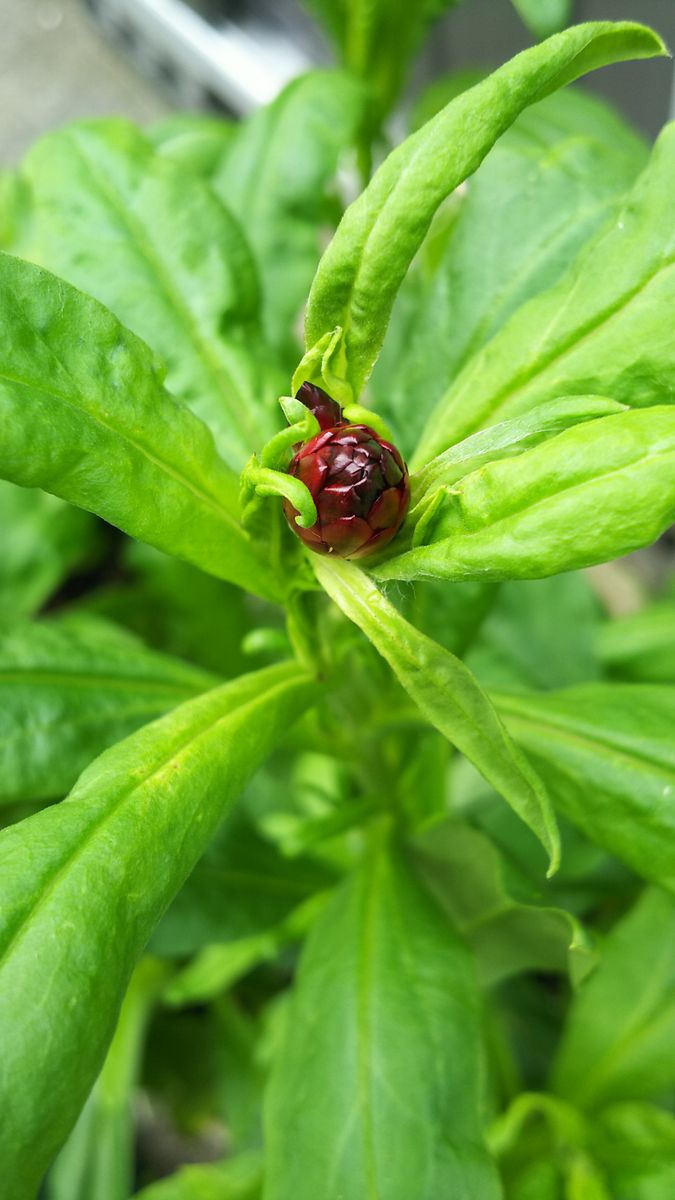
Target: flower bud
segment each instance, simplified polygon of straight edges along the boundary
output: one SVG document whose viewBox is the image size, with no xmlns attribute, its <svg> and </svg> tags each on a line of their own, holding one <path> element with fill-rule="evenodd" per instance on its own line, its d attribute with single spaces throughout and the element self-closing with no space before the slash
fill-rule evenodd
<svg viewBox="0 0 675 1200">
<path fill-rule="evenodd" d="M 313 414 L 317 419 L 322 430 L 346 424 L 343 418 L 341 406 L 334 400 L 321 388 L 308 382 L 304 382 L 296 394 L 296 399 L 300 400 Z"/>
<path fill-rule="evenodd" d="M 322 427 L 321 432 L 297 450 L 288 471 L 307 486 L 316 504 L 318 520 L 311 528 L 302 529 L 296 523 L 297 510 L 285 499 L 283 508 L 291 529 L 309 548 L 319 553 L 348 558 L 365 557 L 389 543 L 403 524 L 409 502 L 409 483 L 407 469 L 397 449 L 382 439 L 367 425 L 346 423 L 337 404 L 318 388 L 305 384 L 297 396 L 314 412 Z M 337 409 L 339 421 L 324 427 L 323 420 Z M 311 387 L 318 397 L 304 391 Z M 335 407 L 329 410 L 324 401 Z"/>
</svg>

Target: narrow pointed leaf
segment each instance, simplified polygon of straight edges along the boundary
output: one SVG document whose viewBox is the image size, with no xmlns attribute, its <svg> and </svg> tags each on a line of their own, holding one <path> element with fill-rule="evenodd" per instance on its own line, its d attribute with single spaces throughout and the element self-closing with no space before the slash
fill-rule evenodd
<svg viewBox="0 0 675 1200">
<path fill-rule="evenodd" d="M 266 1167 L 265 1200 L 316 1200 L 317 1195 L 430 1200 L 449 1195 L 468 1200 L 497 1200 L 501 1191 L 483 1146 L 480 1116 L 481 1045 L 478 994 L 468 953 L 457 934 L 396 852 L 378 848 L 337 893 L 313 929 L 302 958 L 279 1057 L 274 1067 L 266 1115 Z"/>
<path fill-rule="evenodd" d="M 278 589 L 269 571 L 255 555 L 237 519 L 237 479 L 217 455 L 210 431 L 185 407 L 179 404 L 162 388 L 156 362 L 147 347 L 95 300 L 37 267 L 7 255 L 0 255 L 0 476 L 27 487 L 39 487 L 97 514 L 132 535 L 222 578 L 274 598 Z"/>
<path fill-rule="evenodd" d="M 186 169 L 154 153 L 151 146 L 134 126 L 120 119 L 75 123 L 35 144 L 22 168 L 32 194 L 31 222 L 18 251 L 98 298 L 168 364 L 167 387 L 189 405 L 212 430 L 220 453 L 236 471 L 275 430 L 275 390 L 264 374 L 265 357 L 257 328 L 259 301 L 257 274 L 249 246 L 239 224 L 202 180 L 192 177 L 186 185 Z"/>
<path fill-rule="evenodd" d="M 577 392 L 605 394 L 633 407 L 664 403 L 672 397 L 672 364 L 675 351 L 675 334 L 668 318 L 675 294 L 675 245 L 670 198 L 675 187 L 675 125 L 671 124 L 660 135 L 649 163 L 615 217 L 581 253 L 556 285 L 524 305 L 452 381 L 429 418 L 414 457 L 419 466 L 478 428 L 515 416 L 558 396 Z"/>
<path fill-rule="evenodd" d="M 3 1114 L 0 1138 L 6 1200 L 31 1200 L 49 1161 L 71 1127 L 101 1066 L 130 973 L 160 916 L 201 855 L 216 826 L 249 777 L 315 695 L 315 684 L 290 663 L 242 677 L 188 703 L 105 753 L 85 773 L 68 799 L 4 831 L 0 837 L 0 1058 L 3 1064 L 0 1104 Z"/>
<path fill-rule="evenodd" d="M 524 108 L 592 69 L 629 58 L 648 57 L 665 52 L 660 38 L 645 27 L 628 23 L 599 22 L 578 26 L 522 53 L 474 88 L 456 98 L 450 105 L 390 154 L 360 198 L 348 210 L 320 264 L 311 290 L 306 320 L 305 338 L 308 349 L 339 325 L 346 336 L 347 378 L 357 398 L 380 351 L 395 296 L 441 202 L 468 176 L 473 173 L 499 136 L 509 127 Z"/>
<path fill-rule="evenodd" d="M 52 621 L 16 623 L 0 632 L 0 805 L 58 799 L 68 792 L 82 771 L 101 752 L 139 727 L 218 683 L 217 677 L 169 657 L 146 649 L 138 639 L 102 621 L 82 616 Z"/>
<path fill-rule="evenodd" d="M 556 693 L 531 695 L 494 694 L 494 701 L 512 736 L 525 750 L 546 783 L 555 807 L 594 842 L 619 857 L 640 875 L 675 892 L 675 689 L 669 686 L 590 683 Z"/>
<path fill-rule="evenodd" d="M 556 869 L 559 853 L 558 833 L 548 797 L 539 777 L 511 740 L 490 701 L 472 674 L 460 660 L 409 624 L 363 572 L 348 561 L 316 559 L 313 565 L 319 581 L 338 606 L 369 638 L 380 654 L 386 659 L 399 680 L 429 722 L 463 753 L 530 827 L 548 852 L 552 870 Z"/>
<path fill-rule="evenodd" d="M 450 579 L 535 579 L 611 560 L 655 541 L 675 519 L 675 407 L 658 406 L 606 416 L 571 428 L 512 459 L 491 462 L 449 486 L 431 520 L 419 534 L 426 543 L 387 561 L 374 570 L 379 578 L 411 579 L 428 576 Z"/>
<path fill-rule="evenodd" d="M 493 338 L 520 306 L 556 283 L 585 244 L 598 233 L 616 211 L 648 159 L 647 146 L 616 113 L 582 90 L 566 89 L 525 110 L 447 207 L 457 216 L 444 234 L 443 211 L 438 215 L 439 233 L 431 231 L 424 249 L 401 286 L 392 317 L 392 323 L 372 378 L 371 391 L 377 411 L 392 423 L 398 445 L 411 458 L 428 418 L 468 360 Z"/>
</svg>

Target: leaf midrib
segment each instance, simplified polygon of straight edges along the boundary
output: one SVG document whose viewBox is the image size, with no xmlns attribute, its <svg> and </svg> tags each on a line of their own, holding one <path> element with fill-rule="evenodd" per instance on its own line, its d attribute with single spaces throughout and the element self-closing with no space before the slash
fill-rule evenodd
<svg viewBox="0 0 675 1200">
<path fill-rule="evenodd" d="M 663 273 L 675 265 L 675 257 L 664 260 L 644 279 L 635 287 L 616 299 L 614 303 L 593 316 L 580 331 L 576 329 L 544 358 L 535 362 L 534 366 L 523 371 L 490 397 L 491 407 L 485 421 L 489 425 L 499 421 L 502 410 L 506 407 L 552 366 L 571 354 L 606 326 L 616 317 L 620 317 Z M 432 429 L 437 424 L 444 428 L 444 411 L 450 404 L 453 417 L 456 412 L 459 400 L 475 383 L 477 364 L 473 359 L 471 369 L 459 389 L 452 388 L 442 396 L 426 428 Z M 424 432 L 419 443 L 423 450 L 424 464 L 447 448 L 444 443 L 442 451 L 435 449 L 430 456 L 424 444 Z M 463 437 L 486 426 L 481 416 L 478 426 L 473 425 Z M 559 319 L 561 309 L 555 311 L 555 320 Z M 522 312 L 522 307 L 514 315 L 513 320 Z M 572 298 L 573 292 L 568 294 L 568 305 Z M 553 288 L 559 289 L 561 285 L 556 283 Z M 549 331 L 550 326 L 546 327 L 545 336 Z"/>
<path fill-rule="evenodd" d="M 123 229 L 127 230 L 141 258 L 159 282 L 169 308 L 178 314 L 178 332 L 187 332 L 198 355 L 206 367 L 218 395 L 226 404 L 235 430 L 245 426 L 249 449 L 255 449 L 257 442 L 257 432 L 249 423 L 247 409 L 233 395 L 235 388 L 232 375 L 215 353 L 210 342 L 202 333 L 192 310 L 174 284 L 155 248 L 146 226 L 132 211 L 131 206 L 125 206 L 105 175 L 98 170 L 79 139 L 73 139 L 72 143 L 76 153 L 102 197 L 111 207 Z"/>
<path fill-rule="evenodd" d="M 438 541 L 414 549 L 407 554 L 414 554 L 432 551 L 455 541 L 459 532 L 462 538 L 468 540 L 479 537 L 484 534 L 490 535 L 506 523 L 525 515 L 529 515 L 541 508 L 557 500 L 560 496 L 567 495 L 585 488 L 592 488 L 607 479 L 620 477 L 636 468 L 641 468 L 662 459 L 675 458 L 675 440 L 673 445 L 666 450 L 651 454 L 646 454 L 618 467 L 607 470 L 570 483 L 531 502 L 524 495 L 520 505 L 494 520 L 488 520 L 483 524 L 472 529 L 465 524 L 456 532 Z M 461 487 L 457 490 L 462 504 Z"/>
<path fill-rule="evenodd" d="M 542 737 L 553 735 L 562 742 L 566 742 L 588 752 L 618 759 L 629 765 L 642 764 L 648 766 L 651 772 L 662 776 L 672 783 L 674 775 L 672 766 L 662 760 L 656 760 L 645 753 L 619 746 L 605 736 L 595 735 L 576 729 L 572 729 L 547 714 L 544 719 L 524 714 L 516 708 L 509 707 L 509 698 L 497 693 L 492 693 L 499 708 L 504 713 L 506 721 L 530 727 Z"/>
<path fill-rule="evenodd" d="M 114 437 L 130 447 L 151 464 L 187 490 L 209 509 L 241 539 L 245 540 L 241 528 L 228 511 L 206 492 L 202 491 L 195 483 L 180 473 L 171 465 L 155 456 L 147 447 L 133 438 L 124 430 L 119 429 L 104 420 L 101 415 L 79 405 L 77 401 L 83 399 L 78 391 L 74 397 L 59 391 L 50 384 L 48 390 L 44 385 L 9 373 L 6 368 L 0 368 L 0 380 L 14 386 L 22 387 L 29 391 L 60 402 L 78 414 L 78 416 L 99 426 Z"/>
<path fill-rule="evenodd" d="M 282 693 L 299 680 L 287 679 L 269 688 L 263 693 L 233 708 L 229 706 L 227 712 L 210 721 L 196 732 L 192 731 L 189 736 L 176 747 L 170 755 L 141 778 L 136 778 L 131 785 L 123 790 L 112 805 L 106 809 L 87 831 L 83 839 L 66 854 L 38 896 L 35 902 L 19 921 L 4 948 L 0 947 L 0 973 L 5 966 L 38 913 L 43 907 L 73 864 L 89 850 L 90 845 L 105 825 L 135 794 L 172 766 L 177 766 L 183 756 L 196 742 L 212 733 L 234 717 L 238 718 L 257 706 L 261 700 L 267 701 L 277 693 Z"/>
</svg>

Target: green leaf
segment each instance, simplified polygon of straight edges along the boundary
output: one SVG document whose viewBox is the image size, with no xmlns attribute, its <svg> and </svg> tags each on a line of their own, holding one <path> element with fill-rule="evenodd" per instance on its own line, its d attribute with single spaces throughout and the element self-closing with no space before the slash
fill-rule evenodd
<svg viewBox="0 0 675 1200">
<path fill-rule="evenodd" d="M 117 1026 L 102 1070 L 68 1140 L 50 1169 L 46 1185 L 46 1200 L 128 1200 L 134 1175 L 134 1135 L 133 1092 L 138 1076 L 145 1030 L 154 1004 L 167 975 L 167 967 L 157 959 L 144 958 L 134 972 L 122 1006 Z"/>
<path fill-rule="evenodd" d="M 640 875 L 675 891 L 675 689 L 667 686 L 589 683 L 556 694 L 516 695 L 494 694 L 494 701 L 512 736 L 525 750 L 549 788 L 554 805 L 589 838 L 629 865 Z"/>
<path fill-rule="evenodd" d="M 291 663 L 245 676 L 192 701 L 108 751 L 87 770 L 68 799 L 4 831 L 0 836 L 0 1035 L 3 1066 L 2 1109 L 5 1114 L 0 1139 L 7 1200 L 26 1200 L 34 1195 L 45 1168 L 72 1125 L 100 1067 L 132 969 L 161 914 L 199 858 L 218 823 L 247 780 L 315 694 L 315 685 Z"/>
<path fill-rule="evenodd" d="M 188 404 L 211 429 L 221 454 L 238 473 L 252 452 L 274 432 L 276 426 L 275 383 L 265 376 L 265 356 L 257 328 L 259 298 L 257 275 L 248 244 L 238 224 L 205 183 L 193 176 L 187 185 L 183 166 L 157 155 L 134 126 L 118 119 L 73 124 L 37 142 L 24 162 L 24 175 L 31 187 L 33 212 L 29 232 L 18 251 L 95 296 L 167 362 L 167 388 Z"/>
<path fill-rule="evenodd" d="M 492 462 L 517 456 L 568 429 L 581 424 L 625 411 L 626 406 L 606 397 L 588 395 L 564 397 L 546 403 L 519 417 L 505 421 L 474 434 L 445 451 L 412 476 L 414 503 L 411 520 L 418 520 L 418 505 L 429 502 L 439 487 L 448 487 L 479 468 Z"/>
<path fill-rule="evenodd" d="M 455 99 L 445 110 L 390 154 L 360 198 L 350 206 L 334 238 L 321 260 L 310 294 L 304 335 L 308 349 L 338 326 L 344 330 L 347 353 L 347 378 L 357 399 L 377 358 L 396 293 L 442 201 L 469 175 L 473 173 L 499 136 L 511 125 L 521 110 L 586 72 L 611 62 L 663 53 L 663 44 L 653 32 L 632 23 L 602 23 L 581 25 L 519 55 L 479 85 Z"/>
<path fill-rule="evenodd" d="M 319 581 L 338 606 L 368 637 L 387 662 L 428 721 L 464 754 L 531 828 L 548 852 L 552 872 L 557 866 L 559 850 L 557 828 L 544 787 L 527 760 L 515 747 L 487 697 L 471 673 L 461 661 L 410 625 L 361 571 L 347 561 L 323 560 L 315 556 L 313 565 Z"/>
<path fill-rule="evenodd" d="M 609 415 L 568 429 L 511 460 L 492 461 L 436 494 L 434 506 L 424 509 L 414 536 L 426 543 L 389 560 L 374 569 L 378 578 L 412 579 L 427 576 L 458 580 L 535 579 L 610 560 L 653 542 L 675 520 L 675 407 L 661 406 Z"/>
<path fill-rule="evenodd" d="M 597 652 L 604 666 L 614 675 L 627 680 L 661 683 L 675 683 L 675 602 L 666 600 L 660 603 L 651 604 L 640 612 L 606 623 L 597 632 Z"/>
<path fill-rule="evenodd" d="M 170 981 L 163 993 L 164 1004 L 183 1008 L 206 1003 L 218 999 L 239 980 L 261 964 L 276 961 L 285 947 L 302 939 L 325 903 L 326 896 L 318 895 L 298 908 L 279 924 L 245 938 L 228 942 L 216 942 L 206 946 L 184 967 Z"/>
<path fill-rule="evenodd" d="M 265 1200 L 316 1200 L 316 1196 L 384 1197 L 388 1200 L 432 1200 L 451 1195 L 473 1200 L 495 1200 L 501 1191 L 482 1144 L 480 1114 L 481 1059 L 479 1001 L 468 953 L 456 933 L 398 855 L 378 847 L 339 891 L 314 927 L 301 961 L 280 1053 L 274 1064 L 266 1113 L 267 1154 Z"/>
<path fill-rule="evenodd" d="M 514 6 L 524 22 L 533 33 L 539 38 L 545 38 L 564 28 L 569 22 L 572 16 L 572 0 L 512 0 Z"/>
<path fill-rule="evenodd" d="M 337 0 L 304 0 L 305 6 L 317 16 L 337 45 L 342 63 L 367 82 L 373 94 L 375 111 L 369 114 L 374 133 L 378 132 L 377 126 L 396 98 L 405 81 L 410 59 L 418 48 L 428 25 L 459 0 L 424 0 L 411 4 L 403 0 Z"/>
<path fill-rule="evenodd" d="M 657 1096 L 675 1083 L 675 1061 L 672 1050 L 675 1028 L 675 899 L 658 889 L 648 889 L 630 913 L 614 927 L 606 942 L 600 965 L 581 987 L 572 1004 L 553 1072 L 553 1087 L 557 1093 L 586 1108 L 596 1108 L 613 1100 L 634 1100 Z"/>
<path fill-rule="evenodd" d="M 184 1167 L 174 1174 L 137 1192 L 134 1200 L 261 1200 L 262 1165 L 258 1156 L 251 1153 L 217 1164 Z"/>
<path fill-rule="evenodd" d="M 144 130 L 144 134 L 158 154 L 169 159 L 189 175 L 211 180 L 227 147 L 237 132 L 237 124 L 223 118 L 199 113 L 170 113 Z"/>
<path fill-rule="evenodd" d="M 239 126 L 224 154 L 213 183 L 216 190 L 242 224 L 254 252 L 263 287 L 263 314 L 266 333 L 273 343 L 287 349 L 319 259 L 326 196 L 341 155 L 354 142 L 363 107 L 363 92 L 351 77 L 338 72 L 317 71 L 304 75 L 290 83 L 274 102 L 261 109 Z"/>
<path fill-rule="evenodd" d="M 84 768 L 107 747 L 191 697 L 214 686 L 217 680 L 211 675 L 145 648 L 136 638 L 104 622 L 83 616 L 39 622 L 14 623 L 0 632 L 0 805 L 60 799 L 73 785 Z"/>
<path fill-rule="evenodd" d="M 391 327 L 373 375 L 371 389 L 376 409 L 393 423 L 401 449 L 412 455 L 427 419 L 463 366 L 493 337 L 521 305 L 556 282 L 585 243 L 602 227 L 647 161 L 647 147 L 621 119 L 599 101 L 577 90 L 564 90 L 527 109 L 499 141 L 463 190 L 451 198 L 457 216 L 442 242 L 437 261 L 427 262 L 436 225 L 432 228 L 423 253 L 403 283 L 393 313 Z"/>
<path fill-rule="evenodd" d="M 485 687 L 509 690 L 513 688 L 546 689 L 561 688 L 599 678 L 600 670 L 594 652 L 594 643 L 600 620 L 601 608 L 590 585 L 582 574 L 571 573 L 542 580 L 506 583 L 499 589 L 496 601 L 467 656 L 467 664 Z"/>
<path fill-rule="evenodd" d="M 650 1174 L 664 1166 L 675 1167 L 675 1117 L 673 1113 L 644 1102 L 628 1102 L 613 1103 L 599 1113 L 596 1120 L 595 1151 L 605 1166 L 618 1173 Z"/>
<path fill-rule="evenodd" d="M 40 487 L 101 516 L 131 535 L 186 560 L 215 575 L 275 599 L 279 586 L 257 557 L 237 520 L 237 480 L 217 456 L 210 432 L 187 408 L 175 402 L 162 387 L 156 363 L 147 347 L 94 300 L 37 267 L 6 255 L 0 255 L 0 310 L 3 322 L 0 343 L 0 475 L 26 487 Z"/>
<path fill-rule="evenodd" d="M 242 591 L 142 543 L 130 542 L 124 548 L 122 563 L 125 580 L 106 584 L 87 594 L 77 602 L 77 609 L 100 616 L 130 629 L 149 646 L 190 661 L 226 679 L 242 673 L 250 666 L 240 647 L 252 620 L 247 611 L 245 595 Z"/>
<path fill-rule="evenodd" d="M 463 657 L 477 635 L 482 623 L 490 612 L 498 593 L 498 584 L 471 582 L 448 588 L 444 581 L 425 580 L 409 586 L 408 594 L 404 590 L 402 610 L 410 622 L 448 650 L 459 657 Z"/>
<path fill-rule="evenodd" d="M 153 936 L 151 946 L 154 952 L 165 957 L 179 957 L 192 954 L 218 942 L 241 942 L 265 933 L 291 916 L 293 911 L 316 892 L 330 886 L 336 877 L 329 869 L 305 855 L 285 857 L 268 841 L 259 834 L 248 816 L 238 807 L 225 820 L 210 843 L 204 855 L 162 919 Z"/>
<path fill-rule="evenodd" d="M 0 620 L 4 622 L 35 613 L 74 569 L 91 566 L 97 559 L 97 526 L 91 516 L 39 491 L 18 487 L 0 479 Z"/>
<path fill-rule="evenodd" d="M 489 838 L 478 831 L 455 820 L 434 826 L 417 838 L 414 845 L 415 863 L 425 884 L 471 946 L 476 958 L 481 980 L 487 986 L 520 972 L 532 970 L 571 972 L 576 980 L 587 972 L 593 960 L 588 940 L 579 922 L 564 910 L 545 903 L 542 894 L 535 895 L 521 876 L 508 867 Z M 519 898 L 513 897 L 511 886 Z"/>
<path fill-rule="evenodd" d="M 619 212 L 577 258 L 557 284 L 521 308 L 457 376 L 430 415 L 414 459 L 418 466 L 479 427 L 515 416 L 559 395 L 581 392 L 608 395 L 633 407 L 662 403 L 672 396 L 673 328 L 667 318 L 675 285 L 675 243 L 668 200 L 675 182 L 675 124 L 662 132 L 649 163 Z"/>
</svg>

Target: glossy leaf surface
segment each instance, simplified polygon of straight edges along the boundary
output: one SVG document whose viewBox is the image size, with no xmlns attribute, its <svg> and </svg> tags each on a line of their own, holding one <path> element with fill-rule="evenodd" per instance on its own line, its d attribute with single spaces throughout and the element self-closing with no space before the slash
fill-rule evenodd
<svg viewBox="0 0 675 1200">
<path fill-rule="evenodd" d="M 464 366 L 499 330 L 521 305 L 553 285 L 568 269 L 578 252 L 618 209 L 623 196 L 647 162 L 647 146 L 604 104 L 579 90 L 565 89 L 526 110 L 493 148 L 476 173 L 439 214 L 420 255 L 404 281 L 394 307 L 391 327 L 372 377 L 371 390 L 377 410 L 391 422 L 400 446 L 411 457 L 428 417 Z M 444 90 L 440 80 L 428 98 L 427 113 L 432 116 L 431 100 Z"/>
<path fill-rule="evenodd" d="M 418 531 L 423 544 L 375 568 L 375 574 L 382 579 L 433 576 L 448 579 L 535 579 L 607 561 L 653 542 L 675 520 L 675 407 L 660 406 L 603 417 L 571 428 L 513 459 L 489 463 L 438 494 L 438 508 Z"/>
<path fill-rule="evenodd" d="M 672 398 L 671 367 L 674 349 L 672 324 L 667 320 L 675 284 L 675 243 L 669 205 L 675 178 L 675 125 L 665 127 L 653 151 L 651 160 L 616 216 L 583 251 L 556 285 L 522 307 L 457 377 L 430 416 L 415 455 L 418 466 L 477 428 L 524 412 L 554 397 L 580 392 L 606 395 L 634 407 L 664 403 Z"/>
<path fill-rule="evenodd" d="M 216 575 L 267 595 L 275 595 L 277 588 L 238 523 L 236 479 L 217 456 L 210 432 L 188 409 L 174 401 L 162 386 L 156 362 L 148 349 L 97 302 L 47 272 L 5 254 L 0 257 L 0 305 L 3 315 L 0 349 L 0 475 L 28 487 L 41 487 L 103 517 L 129 534 L 183 558 Z"/>
<path fill-rule="evenodd" d="M 390 154 L 360 198 L 348 210 L 320 264 L 311 290 L 306 319 L 305 338 L 308 349 L 338 326 L 345 332 L 347 361 L 346 377 L 357 400 L 379 353 L 396 293 L 442 201 L 468 176 L 473 173 L 499 136 L 512 124 L 521 110 L 590 70 L 626 58 L 647 57 L 664 52 L 658 36 L 638 25 L 605 22 L 579 26 L 521 54 L 474 88 L 456 98 L 451 104 Z"/>
<path fill-rule="evenodd" d="M 315 1200 L 317 1194 L 378 1197 L 431 1200 L 448 1193 L 464 1200 L 496 1200 L 501 1192 L 481 1141 L 479 1004 L 470 959 L 457 934 L 399 857 L 379 848 L 342 887 L 315 926 L 302 959 L 279 1058 L 274 1069 L 266 1115 L 267 1166 L 264 1200 Z"/>
<path fill-rule="evenodd" d="M 86 771 L 68 800 L 4 831 L 0 837 L 2 928 L 0 932 L 0 1006 L 3 1062 L 2 1107 L 5 1116 L 0 1137 L 8 1200 L 25 1200 L 34 1195 L 43 1171 L 69 1130 L 99 1070 L 132 969 L 155 924 L 201 854 L 216 825 L 247 779 L 314 695 L 314 685 L 292 665 L 283 665 L 240 678 L 187 704 L 108 751 Z"/>
<path fill-rule="evenodd" d="M 257 274 L 248 243 L 238 223 L 203 181 L 192 176 L 187 187 L 184 168 L 154 153 L 149 143 L 132 125 L 117 119 L 73 124 L 35 144 L 23 168 L 32 190 L 32 220 L 20 252 L 98 298 L 168 364 L 167 387 L 210 426 L 222 457 L 238 472 L 252 452 L 275 431 L 274 390 L 262 369 L 265 357 L 257 328 L 259 299 Z"/>
</svg>

